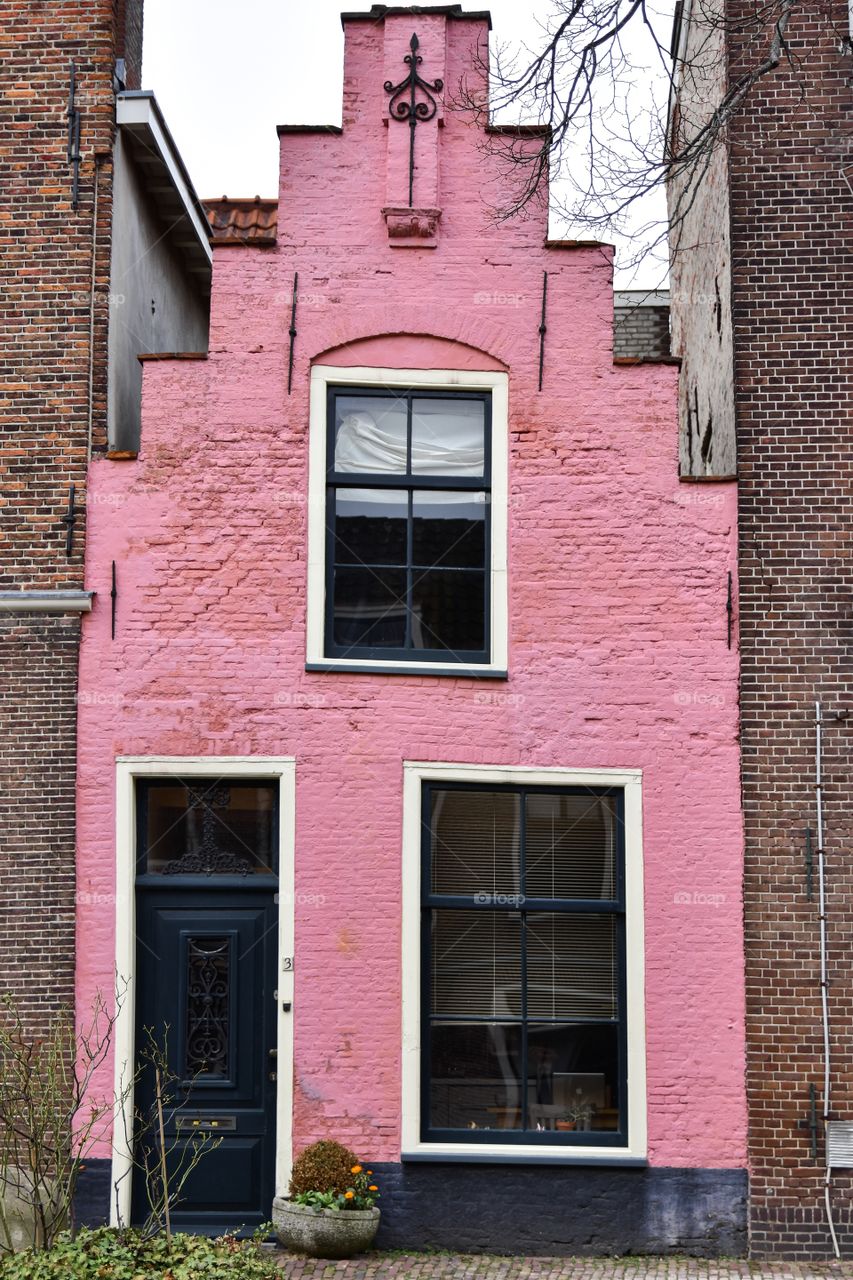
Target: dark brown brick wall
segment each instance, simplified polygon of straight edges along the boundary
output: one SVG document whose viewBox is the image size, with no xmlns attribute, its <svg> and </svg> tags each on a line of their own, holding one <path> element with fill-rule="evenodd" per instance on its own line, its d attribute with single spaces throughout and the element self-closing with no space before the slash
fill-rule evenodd
<svg viewBox="0 0 853 1280">
<path fill-rule="evenodd" d="M 76 687 L 80 618 L 28 615 L 0 617 L 0 681 L 2 685 L 0 744 L 0 990 L 13 993 L 33 1026 L 40 1026 L 61 1001 L 72 999 L 74 979 Z"/>
<path fill-rule="evenodd" d="M 832 1116 L 853 1121 L 853 946 L 851 743 L 853 739 L 851 501 L 853 486 L 850 413 L 851 327 L 853 292 L 850 217 L 853 199 L 842 169 L 852 162 L 850 52 L 841 47 L 847 9 L 839 2 L 826 13 L 795 6 L 788 34 L 792 59 L 762 80 L 730 132 L 730 158 L 735 383 L 740 504 L 743 795 L 746 839 L 746 902 L 752 1248 L 754 1255 L 820 1256 L 830 1249 L 823 1203 L 824 1142 L 814 1163 L 805 1126 L 810 1083 L 822 1094 L 818 907 L 805 893 L 803 830 L 816 825 L 814 700 L 820 699 L 825 713 L 825 805 L 833 1071 Z M 730 75 L 767 48 L 767 34 L 752 39 L 747 0 L 729 0 Z M 832 1194 L 843 1252 L 853 1252 L 850 1174 L 835 1176 Z M 851 718 L 838 721 L 834 713 L 848 708 Z"/>
<path fill-rule="evenodd" d="M 7 0 L 0 24 L 0 390 L 0 588 L 80 588 L 84 586 L 85 487 L 90 420 L 94 449 L 104 446 L 114 96 L 112 82 L 115 58 L 124 53 L 139 72 L 142 0 Z M 0 948 L 0 988 L 23 992 L 33 1014 L 73 997 L 75 702 L 79 618 L 27 615 L 0 618 L 0 758 L 3 780 L 0 820 L 0 904 L 3 914 Z M 69 63 L 76 65 L 76 104 L 81 113 L 79 202 L 72 208 L 72 170 L 67 156 Z M 72 555 L 66 558 L 63 518 L 73 482 L 79 511 Z M 90 409 L 90 322 L 95 327 Z"/>
</svg>

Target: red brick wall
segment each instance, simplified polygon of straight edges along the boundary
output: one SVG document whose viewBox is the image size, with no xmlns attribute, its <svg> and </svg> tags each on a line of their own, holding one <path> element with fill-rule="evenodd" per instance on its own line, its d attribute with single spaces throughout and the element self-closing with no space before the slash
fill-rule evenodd
<svg viewBox="0 0 853 1280">
<path fill-rule="evenodd" d="M 112 74 L 118 46 L 115 0 L 17 1 L 5 4 L 0 34 L 0 284 L 0 573 L 0 588 L 82 588 L 86 474 L 89 421 L 90 304 L 94 292 L 93 437 L 96 449 L 104 441 L 113 118 Z M 75 689 L 79 619 L 28 614 L 3 618 L 0 652 L 0 778 L 3 857 L 0 861 L 0 900 L 5 908 L 0 950 L 0 987 L 24 992 L 33 1012 L 73 996 Z M 69 62 L 76 63 L 81 157 L 78 207 L 72 209 L 72 170 L 67 158 Z M 141 42 L 141 1 L 126 0 L 127 51 L 138 65 Z M 79 510 L 72 555 L 66 558 L 64 516 L 70 484 L 75 483 Z M 97 226 L 95 222 L 95 171 L 98 179 Z M 92 290 L 93 238 L 97 246 Z"/>
<path fill-rule="evenodd" d="M 808 1256 L 830 1248 L 822 1192 L 824 1142 L 812 1162 L 806 1120 L 811 1082 L 822 1096 L 818 907 L 805 893 L 803 832 L 816 824 L 814 781 L 815 699 L 826 710 L 825 799 L 833 1069 L 832 1117 L 853 1121 L 853 950 L 850 945 L 853 908 L 851 769 L 853 698 L 850 643 L 851 561 L 851 492 L 850 366 L 853 295 L 850 220 L 853 198 L 841 170 L 852 161 L 850 126 L 850 53 L 839 44 L 847 22 L 845 6 L 836 2 L 826 17 L 795 7 L 788 35 L 797 72 L 784 63 L 761 82 L 731 130 L 730 161 L 736 402 L 740 499 L 743 789 L 746 827 L 746 902 L 752 1235 L 753 1253 Z M 853 1249 L 850 1175 L 840 1174 L 832 1189 L 843 1251 Z M 731 74 L 766 47 L 766 37 L 750 43 L 749 24 L 730 39 Z M 747 13 L 747 0 L 730 0 L 730 29 Z M 847 722 L 832 718 L 840 707 L 852 710 Z"/>
<path fill-rule="evenodd" d="M 143 0 L 117 0 L 116 33 L 116 58 L 124 58 L 126 62 L 126 88 L 131 89 L 140 89 L 141 79 L 143 44 Z"/>
</svg>

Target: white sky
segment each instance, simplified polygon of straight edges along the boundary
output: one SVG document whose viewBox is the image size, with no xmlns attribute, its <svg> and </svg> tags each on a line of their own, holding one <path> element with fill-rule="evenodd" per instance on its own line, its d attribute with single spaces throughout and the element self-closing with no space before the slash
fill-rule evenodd
<svg viewBox="0 0 853 1280">
<path fill-rule="evenodd" d="M 206 198 L 223 195 L 276 197 L 278 186 L 278 141 L 275 128 L 278 123 L 340 123 L 343 45 L 340 11 L 366 11 L 371 5 L 353 0 L 171 0 L 146 0 L 143 87 L 154 91 L 199 195 Z M 501 45 L 540 45 L 539 24 L 551 12 L 551 0 L 464 0 L 464 9 L 488 8 L 492 16 L 492 39 Z M 649 262 L 635 276 L 617 272 L 616 287 L 661 287 L 661 267 Z"/>
</svg>

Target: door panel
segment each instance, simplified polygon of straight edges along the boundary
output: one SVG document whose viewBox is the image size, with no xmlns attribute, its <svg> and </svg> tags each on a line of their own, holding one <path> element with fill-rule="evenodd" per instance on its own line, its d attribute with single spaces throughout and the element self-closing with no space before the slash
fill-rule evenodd
<svg viewBox="0 0 853 1280">
<path fill-rule="evenodd" d="M 146 1041 L 148 1027 L 161 1045 L 165 1040 L 169 1070 L 180 1079 L 171 1087 L 176 1101 L 165 1113 L 166 1147 L 176 1144 L 172 1164 L 194 1131 L 210 1133 L 220 1142 L 216 1150 L 207 1150 L 182 1189 L 181 1201 L 171 1214 L 174 1229 L 204 1232 L 249 1231 L 269 1219 L 274 1191 L 275 1137 L 275 1096 L 277 917 L 274 885 L 260 889 L 255 882 L 210 887 L 150 881 L 147 877 L 137 885 L 137 1055 Z M 153 1071 L 145 1069 L 136 1089 L 136 1108 L 150 1115 L 155 1103 Z M 147 1212 L 142 1181 L 138 1176 L 134 1188 L 133 1221 L 143 1221 Z"/>
</svg>

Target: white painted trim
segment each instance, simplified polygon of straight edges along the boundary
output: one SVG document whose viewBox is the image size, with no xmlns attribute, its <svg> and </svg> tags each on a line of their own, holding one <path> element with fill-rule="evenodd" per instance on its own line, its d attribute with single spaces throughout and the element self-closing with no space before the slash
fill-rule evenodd
<svg viewBox="0 0 853 1280">
<path fill-rule="evenodd" d="M 308 572 L 307 591 L 307 662 L 324 664 L 329 670 L 371 667 L 417 673 L 435 673 L 440 663 L 328 658 L 324 654 L 326 475 L 326 427 L 327 385 L 346 384 L 387 388 L 423 388 L 433 390 L 489 390 L 492 398 L 491 567 L 490 663 L 460 665 L 459 674 L 505 672 L 508 664 L 508 587 L 507 583 L 509 476 L 508 374 L 497 371 L 446 370 L 412 370 L 314 365 L 311 372 L 309 425 Z"/>
<path fill-rule="evenodd" d="M 148 136 L 146 140 L 160 158 L 198 241 L 198 245 L 208 264 L 212 264 L 212 250 L 210 242 L 210 230 L 201 210 L 199 200 L 192 186 L 182 160 L 160 112 L 156 99 L 151 91 L 127 91 L 116 96 L 116 123 L 119 128 L 144 130 Z"/>
<path fill-rule="evenodd" d="M 133 1091 L 129 1088 L 122 1107 L 118 1103 L 132 1074 L 135 1055 L 135 941 L 136 937 L 135 870 L 136 855 L 135 778 L 154 775 L 194 776 L 216 774 L 226 777 L 277 778 L 280 787 L 279 856 L 279 961 L 294 954 L 295 758 L 258 756 L 210 757 L 135 756 L 116 759 L 116 988 L 124 994 L 114 1028 L 114 1084 L 117 1103 L 113 1135 L 110 1220 L 113 1226 L 127 1225 L 130 1221 L 132 1184 L 130 1151 L 126 1139 L 132 1135 Z M 278 974 L 276 1173 L 277 1194 L 282 1194 L 287 1185 L 292 1159 L 293 1014 L 282 1012 L 282 1002 L 293 1004 L 294 975 L 292 970 Z"/>
<path fill-rule="evenodd" d="M 629 1130 L 627 1146 L 570 1148 L 558 1146 L 477 1145 L 476 1151 L 499 1157 L 557 1157 L 610 1160 L 620 1157 L 643 1159 L 647 1156 L 646 1073 L 644 988 L 644 923 L 642 809 L 642 771 L 629 769 L 547 768 L 404 761 L 403 783 L 402 900 L 402 1154 L 472 1155 L 472 1146 L 464 1143 L 425 1143 L 420 1139 L 420 1022 L 421 794 L 424 781 L 453 781 L 563 786 L 618 787 L 624 788 L 626 884 L 627 1021 Z"/>
<path fill-rule="evenodd" d="M 0 592 L 0 612 L 9 613 L 38 612 L 55 614 L 73 612 L 91 612 L 94 592 L 81 590 L 63 590 L 45 591 L 11 590 Z"/>
</svg>

